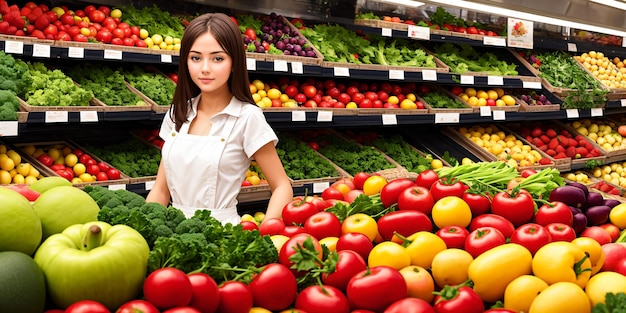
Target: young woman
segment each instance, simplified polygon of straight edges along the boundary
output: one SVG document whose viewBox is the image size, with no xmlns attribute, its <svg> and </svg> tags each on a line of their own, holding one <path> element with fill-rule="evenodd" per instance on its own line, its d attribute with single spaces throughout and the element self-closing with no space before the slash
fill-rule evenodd
<svg viewBox="0 0 626 313">
<path fill-rule="evenodd" d="M 266 121 L 261 109 L 255 105 L 250 91 L 244 47 L 239 29 L 228 16 L 220 13 L 200 15 L 188 25 L 182 38 L 179 65 L 179 78 L 171 108 L 164 118 L 159 134 L 165 141 L 162 151 L 162 158 L 155 183 L 146 200 L 172 206 L 183 211 L 188 218 L 198 209 L 210 209 L 212 215 L 224 223 L 239 223 L 240 219 L 236 209 L 238 192 L 253 157 L 257 161 L 267 180 L 272 193 L 266 212 L 266 218 L 281 216 L 281 210 L 293 197 L 292 187 L 276 151 L 277 136 Z"/>
</svg>

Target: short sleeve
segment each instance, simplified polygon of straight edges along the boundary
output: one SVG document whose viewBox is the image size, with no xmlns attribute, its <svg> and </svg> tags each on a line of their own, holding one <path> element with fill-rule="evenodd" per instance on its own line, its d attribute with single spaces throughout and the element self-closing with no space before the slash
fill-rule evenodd
<svg viewBox="0 0 626 313">
<path fill-rule="evenodd" d="M 171 109 L 164 115 L 160 130 L 159 135 L 164 141 L 166 141 L 170 138 L 172 131 L 174 128 L 173 113 Z"/>
<path fill-rule="evenodd" d="M 245 109 L 244 110 L 246 115 L 248 115 L 247 124 L 244 130 L 243 139 L 244 137 L 243 147 L 245 152 L 248 157 L 252 157 L 260 148 L 270 142 L 273 142 L 275 146 L 278 142 L 278 138 L 275 132 L 267 122 L 261 109 L 255 105 L 244 105 Z"/>
</svg>

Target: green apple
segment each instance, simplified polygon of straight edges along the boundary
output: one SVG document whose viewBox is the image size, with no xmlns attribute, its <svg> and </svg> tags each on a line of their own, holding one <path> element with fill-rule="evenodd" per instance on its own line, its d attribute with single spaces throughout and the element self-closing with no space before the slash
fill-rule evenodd
<svg viewBox="0 0 626 313">
<path fill-rule="evenodd" d="M 42 193 L 32 205 L 41 221 L 43 233 L 43 240 L 54 234 L 62 232 L 65 228 L 75 224 L 83 224 L 88 222 L 97 221 L 97 217 L 100 209 L 98 205 L 89 194 L 78 188 L 71 186 L 54 187 Z"/>
<path fill-rule="evenodd" d="M 38 180 L 30 185 L 29 184 L 29 188 L 41 194 L 50 189 L 55 187 L 62 186 L 72 186 L 71 182 L 64 178 L 59 176 L 49 176 L 47 177 L 43 177 Z"/>
<path fill-rule="evenodd" d="M 147 269 L 147 263 L 150 250 L 146 241 L 136 230 L 125 225 L 112 225 L 102 222 L 92 222 L 88 223 L 72 225 L 59 234 L 52 235 L 44 241 L 35 254 L 34 259 L 44 273 L 47 289 L 51 300 L 60 307 L 65 308 L 75 302 L 86 299 L 95 300 L 105 305 L 113 311 L 124 303 L 137 297 L 141 292 Z"/>
<path fill-rule="evenodd" d="M 42 226 L 40 220 L 31 204 L 27 199 L 17 192 L 0 186 L 0 218 L 0 251 L 18 251 L 32 256 L 42 239 Z"/>
</svg>

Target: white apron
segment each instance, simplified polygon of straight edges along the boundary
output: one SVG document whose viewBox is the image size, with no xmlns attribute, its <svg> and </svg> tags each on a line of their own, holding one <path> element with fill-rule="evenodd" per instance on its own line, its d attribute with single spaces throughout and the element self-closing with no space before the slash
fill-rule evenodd
<svg viewBox="0 0 626 313">
<path fill-rule="evenodd" d="M 237 212 L 236 206 L 223 208 L 216 208 L 216 190 L 219 179 L 218 174 L 218 167 L 225 147 L 237 119 L 235 116 L 229 116 L 224 127 L 223 136 L 204 136 L 188 134 L 190 123 L 183 124 L 179 132 L 173 130 L 170 139 L 166 140 L 162 152 L 168 186 L 172 199 L 172 205 L 184 212 L 185 216 L 192 217 L 197 209 L 211 209 L 211 215 L 225 224 L 227 223 L 236 224 L 240 222 L 240 217 Z"/>
</svg>

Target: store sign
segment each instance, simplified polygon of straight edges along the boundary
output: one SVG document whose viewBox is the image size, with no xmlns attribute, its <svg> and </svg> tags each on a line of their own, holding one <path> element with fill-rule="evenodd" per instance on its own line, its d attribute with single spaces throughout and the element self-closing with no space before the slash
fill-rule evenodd
<svg viewBox="0 0 626 313">
<path fill-rule="evenodd" d="M 508 46 L 518 48 L 533 49 L 533 44 L 534 40 L 533 35 L 533 21 L 527 21 L 509 17 L 508 20 L 507 34 Z"/>
</svg>

